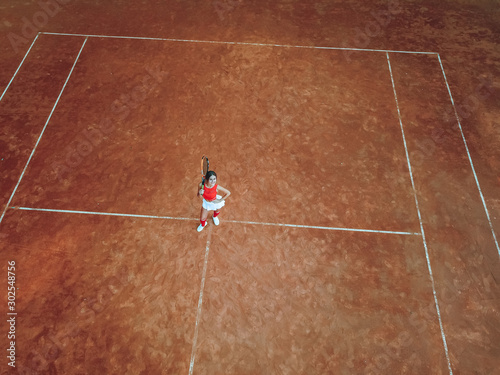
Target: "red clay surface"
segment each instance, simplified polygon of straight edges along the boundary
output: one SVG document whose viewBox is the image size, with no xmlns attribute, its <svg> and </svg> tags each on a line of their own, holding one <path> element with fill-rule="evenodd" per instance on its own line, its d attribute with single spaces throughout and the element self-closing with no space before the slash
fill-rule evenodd
<svg viewBox="0 0 500 375">
<path fill-rule="evenodd" d="M 20 206 L 193 217 L 192 197 L 184 193 L 193 187 L 193 172 L 186 168 L 186 163 L 197 167 L 198 150 L 208 150 L 214 169 L 222 171 L 220 183 L 239 193 L 227 218 L 243 220 L 387 230 L 418 231 L 418 222 L 385 54 L 358 53 L 353 64 L 345 64 L 341 52 L 246 46 L 228 46 L 135 40 L 89 39 L 38 151 L 39 156 L 33 160 L 25 177 L 28 182 L 18 190 L 13 205 Z M 354 75 L 361 80 L 350 90 L 346 90 Z M 362 122 L 356 122 L 357 112 L 366 113 Z M 96 69 L 105 60 L 105 67 Z M 272 205 L 261 203 L 272 200 Z"/>
<path fill-rule="evenodd" d="M 386 53 L 244 45 L 123 39 L 40 34 L 0 104 L 1 189 L 0 262 L 7 283 L 7 261 L 16 260 L 16 369 L 10 368 L 7 357 L 0 361 L 1 374 L 494 374 L 500 366 L 500 260 L 437 56 L 389 52 L 389 56 L 421 217 L 419 221 Z M 172 1 L 159 4 L 100 5 L 83 2 L 66 4 L 35 31 L 134 36 L 440 52 L 494 231 L 500 234 L 500 137 L 498 133 L 498 82 L 497 9 L 484 2 L 479 6 L 387 3 L 373 4 L 286 1 L 265 5 L 254 2 L 208 2 L 200 4 Z M 3 92 L 36 35 L 23 35 L 23 16 L 30 20 L 41 10 L 36 2 L 6 9 L 2 28 L 0 86 Z M 223 185 L 233 192 L 221 214 L 221 225 L 196 232 L 200 203 L 194 193 L 201 154 L 207 154 Z M 85 46 L 21 180 L 24 169 L 84 42 Z M 284 224 L 358 229 L 362 232 L 276 226 Z M 9 326 L 4 318 L 1 347 L 7 353 Z M 152 215 L 164 218 L 105 216 L 96 213 Z M 23 210 L 18 208 L 85 211 L 90 214 Z M 0 311 L 7 316 L 7 291 L 1 294 Z M 26 38 L 12 45 L 12 33 Z M 369 233 L 365 230 L 395 231 L 404 233 Z M 236 222 L 263 222 L 274 226 Z"/>
</svg>

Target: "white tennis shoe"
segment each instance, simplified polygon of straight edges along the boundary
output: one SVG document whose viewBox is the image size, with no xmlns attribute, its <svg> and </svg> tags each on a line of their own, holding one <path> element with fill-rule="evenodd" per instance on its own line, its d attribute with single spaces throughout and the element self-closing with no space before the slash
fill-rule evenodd
<svg viewBox="0 0 500 375">
<path fill-rule="evenodd" d="M 220 222 L 218 218 L 217 217 L 213 217 L 213 221 L 216 226 L 218 226 Z"/>
<path fill-rule="evenodd" d="M 209 224 L 205 224 L 205 226 L 204 226 L 201 224 L 200 224 L 197 229 L 198 232 L 201 232 L 204 228 L 205 227 Z"/>
</svg>

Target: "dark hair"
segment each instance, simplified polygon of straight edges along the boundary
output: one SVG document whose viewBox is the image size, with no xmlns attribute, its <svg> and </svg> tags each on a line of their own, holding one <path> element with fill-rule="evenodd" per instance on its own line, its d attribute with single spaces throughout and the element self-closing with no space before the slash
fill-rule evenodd
<svg viewBox="0 0 500 375">
<path fill-rule="evenodd" d="M 209 180 L 211 176 L 213 176 L 217 177 L 216 173 L 213 171 L 208 171 L 205 177 L 206 182 L 207 181 Z"/>
</svg>

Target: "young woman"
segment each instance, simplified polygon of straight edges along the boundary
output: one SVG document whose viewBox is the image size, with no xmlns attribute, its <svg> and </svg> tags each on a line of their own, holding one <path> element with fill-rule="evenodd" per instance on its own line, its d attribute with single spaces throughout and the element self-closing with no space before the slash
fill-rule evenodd
<svg viewBox="0 0 500 375">
<path fill-rule="evenodd" d="M 231 194 L 230 191 L 217 184 L 217 176 L 214 171 L 210 171 L 206 174 L 204 186 L 200 182 L 198 195 L 203 197 L 203 202 L 200 217 L 200 223 L 201 223 L 197 229 L 198 232 L 201 232 L 207 224 L 208 211 L 214 211 L 213 216 L 213 221 L 215 225 L 219 225 L 219 219 L 216 217 L 220 214 L 220 210 L 225 204 L 225 199 Z M 224 194 L 224 196 L 218 195 L 218 193 Z"/>
</svg>

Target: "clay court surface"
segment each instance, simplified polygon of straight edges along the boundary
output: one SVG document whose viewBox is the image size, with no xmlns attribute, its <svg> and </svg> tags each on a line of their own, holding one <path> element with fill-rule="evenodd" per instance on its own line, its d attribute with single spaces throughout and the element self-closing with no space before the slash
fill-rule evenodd
<svg viewBox="0 0 500 375">
<path fill-rule="evenodd" d="M 494 374 L 500 369 L 500 137 L 498 119 L 498 44 L 493 43 L 499 15 L 486 2 L 477 8 L 453 3 L 444 11 L 427 4 L 376 4 L 367 9 L 324 2 L 279 2 L 270 6 L 236 1 L 208 3 L 200 8 L 186 1 L 145 6 L 65 4 L 26 40 L 12 45 L 12 33 L 22 34 L 22 16 L 32 19 L 40 10 L 36 4 L 8 8 L 4 22 L 0 84 L 0 176 L 0 264 L 7 289 L 9 263 L 15 261 L 15 310 L 6 290 L 1 296 L 2 329 L 0 347 L 7 354 L 11 343 L 6 334 L 15 332 L 15 369 L 4 355 L 0 361 L 1 374 Z M 196 196 L 201 155 L 207 154 L 221 184 L 232 192 L 220 216 L 221 226 L 210 225 L 200 233 L 196 233 L 201 202 Z M 366 43 L 360 41 L 359 30 L 369 33 L 374 13 L 386 9 L 392 15 Z M 459 32 L 463 29 L 485 40 L 472 56 L 462 50 Z M 448 19 L 469 18 L 470 24 L 448 24 Z M 411 23 L 414 34 L 403 35 Z"/>
</svg>

